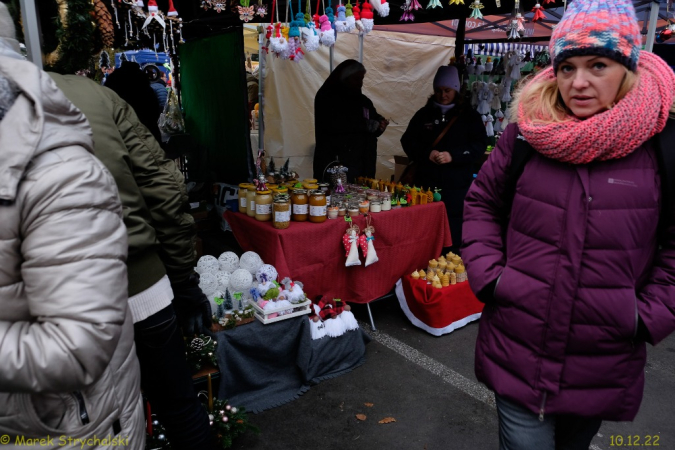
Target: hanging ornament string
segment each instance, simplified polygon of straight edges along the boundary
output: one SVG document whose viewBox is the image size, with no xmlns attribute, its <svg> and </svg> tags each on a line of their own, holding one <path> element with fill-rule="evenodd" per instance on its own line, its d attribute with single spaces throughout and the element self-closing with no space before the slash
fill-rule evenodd
<svg viewBox="0 0 675 450">
<path fill-rule="evenodd" d="M 270 17 L 270 23 L 272 26 L 274 22 L 275 12 L 275 8 L 277 1 L 278 0 L 273 0 L 272 5 L 272 11 Z M 278 10 L 277 12 L 277 17 L 278 15 Z"/>
</svg>

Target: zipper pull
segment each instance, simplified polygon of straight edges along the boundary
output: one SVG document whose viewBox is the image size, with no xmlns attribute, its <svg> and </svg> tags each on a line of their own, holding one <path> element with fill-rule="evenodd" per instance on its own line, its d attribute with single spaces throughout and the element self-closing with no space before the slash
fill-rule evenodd
<svg viewBox="0 0 675 450">
<path fill-rule="evenodd" d="M 541 403 L 539 414 L 539 421 L 542 422 L 544 421 L 545 405 L 546 400 L 547 396 L 547 392 L 545 392 Z"/>
<path fill-rule="evenodd" d="M 80 391 L 75 391 L 72 393 L 78 404 L 79 414 L 82 425 L 87 425 L 90 421 L 88 413 L 86 409 L 84 398 Z"/>
</svg>

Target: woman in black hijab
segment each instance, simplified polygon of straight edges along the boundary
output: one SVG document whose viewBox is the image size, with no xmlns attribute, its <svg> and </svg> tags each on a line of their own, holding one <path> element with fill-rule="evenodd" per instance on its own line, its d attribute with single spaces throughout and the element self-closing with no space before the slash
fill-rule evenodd
<svg viewBox="0 0 675 450">
<path fill-rule="evenodd" d="M 378 114 L 372 102 L 361 91 L 366 71 L 365 67 L 357 61 L 349 59 L 343 62 L 333 71 L 316 94 L 314 107 L 315 111 L 315 134 L 316 144 L 313 163 L 314 178 L 323 179 L 326 167 L 337 159 L 349 169 L 347 174 L 350 181 L 360 176 L 375 177 L 377 150 L 377 139 L 386 129 L 388 121 Z"/>
</svg>

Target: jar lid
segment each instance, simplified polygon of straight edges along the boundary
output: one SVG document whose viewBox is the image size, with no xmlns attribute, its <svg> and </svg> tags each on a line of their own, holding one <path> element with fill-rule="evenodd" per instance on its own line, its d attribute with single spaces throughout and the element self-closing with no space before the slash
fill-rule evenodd
<svg viewBox="0 0 675 450">
<path fill-rule="evenodd" d="M 285 194 L 278 194 L 274 196 L 274 202 L 280 202 L 278 203 L 284 202 L 288 202 L 290 198 L 289 195 Z"/>
<path fill-rule="evenodd" d="M 257 195 L 264 195 L 272 193 L 268 190 L 259 190 L 261 191 L 257 191 Z"/>
<path fill-rule="evenodd" d="M 250 184 L 246 186 L 247 190 L 251 191 L 255 191 L 256 190 L 256 186 L 254 184 Z"/>
<path fill-rule="evenodd" d="M 240 188 L 245 189 L 252 185 L 251 183 L 240 183 L 239 186 Z"/>
<path fill-rule="evenodd" d="M 323 191 L 319 190 L 311 190 L 310 193 L 310 195 L 318 195 L 325 196 L 325 193 Z"/>
<path fill-rule="evenodd" d="M 296 188 L 294 190 L 293 188 L 293 193 L 296 194 L 307 194 L 307 190 L 306 189 Z"/>
</svg>

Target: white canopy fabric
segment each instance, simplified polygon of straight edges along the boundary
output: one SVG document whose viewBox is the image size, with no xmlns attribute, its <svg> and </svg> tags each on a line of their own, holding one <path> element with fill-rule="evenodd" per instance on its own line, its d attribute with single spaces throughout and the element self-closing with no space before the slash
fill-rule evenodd
<svg viewBox="0 0 675 450">
<path fill-rule="evenodd" d="M 389 127 L 379 139 L 378 148 L 377 177 L 388 179 L 394 172 L 393 155 L 403 155 L 399 141 L 414 113 L 425 104 L 432 91 L 432 80 L 439 66 L 446 65 L 454 54 L 455 38 L 374 31 L 364 37 L 364 51 L 363 62 L 367 70 L 362 92 L 372 100 L 378 112 L 390 121 Z M 329 74 L 329 50 L 323 47 L 314 52 L 307 53 L 303 61 L 297 62 L 279 59 L 272 55 L 268 56 L 264 79 L 265 101 L 265 148 L 268 156 L 274 156 L 277 167 L 290 157 L 290 168 L 296 170 L 303 179 L 311 176 L 314 147 L 314 96 Z M 359 44 L 358 33 L 339 33 L 334 52 L 335 66 L 347 59 L 359 59 Z M 335 126 L 340 127 L 339 121 L 336 116 Z"/>
</svg>

